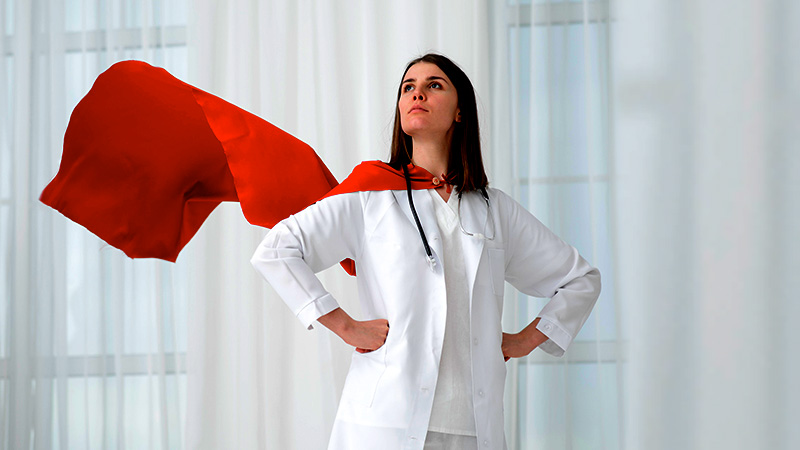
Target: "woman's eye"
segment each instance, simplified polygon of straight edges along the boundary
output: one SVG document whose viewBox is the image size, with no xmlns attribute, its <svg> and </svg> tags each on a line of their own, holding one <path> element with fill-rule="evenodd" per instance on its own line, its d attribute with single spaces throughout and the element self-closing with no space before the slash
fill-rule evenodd
<svg viewBox="0 0 800 450">
<path fill-rule="evenodd" d="M 442 85 L 438 82 L 432 82 L 430 85 L 431 88 L 437 88 L 437 89 L 442 87 Z"/>
<path fill-rule="evenodd" d="M 408 84 L 404 86 L 402 90 L 404 92 L 408 92 L 413 86 L 409 84 Z"/>
</svg>

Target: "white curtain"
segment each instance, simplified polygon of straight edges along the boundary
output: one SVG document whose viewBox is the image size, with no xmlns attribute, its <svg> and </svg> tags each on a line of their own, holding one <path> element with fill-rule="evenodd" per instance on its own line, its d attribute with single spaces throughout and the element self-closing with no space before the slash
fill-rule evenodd
<svg viewBox="0 0 800 450">
<path fill-rule="evenodd" d="M 259 115 L 310 144 L 341 182 L 361 160 L 387 159 L 397 89 L 406 62 L 428 51 L 443 52 L 459 63 L 472 79 L 484 111 L 489 106 L 487 2 L 437 1 L 377 2 L 372 0 L 319 2 L 310 1 L 197 1 L 190 27 L 190 82 Z M 191 448 L 253 448 L 318 449 L 326 447 L 352 349 L 324 327 L 305 330 L 267 283 L 253 270 L 248 261 L 266 231 L 247 225 L 236 204 L 216 212 L 198 235 L 194 294 L 189 304 L 189 322 L 187 446 Z M 318 275 L 349 314 L 359 318 L 356 284 L 338 265 Z"/>
<path fill-rule="evenodd" d="M 492 144 L 495 158 L 494 182 L 509 192 L 558 235 L 577 248 L 602 273 L 603 289 L 594 310 L 564 358 L 553 358 L 538 350 L 525 358 L 510 361 L 506 395 L 507 433 L 510 449 L 617 449 L 620 445 L 620 402 L 622 374 L 618 369 L 620 355 L 613 253 L 609 158 L 613 154 L 610 141 L 609 4 L 604 1 L 511 1 L 494 3 L 493 13 Z M 517 331 L 535 318 L 547 299 L 533 299 L 509 289 L 506 301 L 505 330 Z"/>
<path fill-rule="evenodd" d="M 120 59 L 141 59 L 166 68 L 178 76 L 186 76 L 185 10 L 179 2 L 133 2 L 41 1 L 0 1 L 0 235 L 0 449 L 97 448 L 176 448 L 182 446 L 185 393 L 185 296 L 180 295 L 187 267 L 154 261 L 133 261 L 38 201 L 38 196 L 57 170 L 69 114 L 99 73 Z"/>
<path fill-rule="evenodd" d="M 799 298 L 800 231 L 800 52 L 800 5 L 797 1 L 757 0 L 684 2 L 645 0 L 618 1 L 618 27 L 613 36 L 616 121 L 614 167 L 616 171 L 615 204 L 619 257 L 617 277 L 631 355 L 626 371 L 625 442 L 629 449 L 795 449 L 800 443 L 800 356 Z"/>
<path fill-rule="evenodd" d="M 477 89 L 490 182 L 512 194 L 602 270 L 605 289 L 596 309 L 570 352 L 558 361 L 537 352 L 510 365 L 506 396 L 507 433 L 510 449 L 795 448 L 800 440 L 800 377 L 797 278 L 800 174 L 800 53 L 800 6 L 788 0 L 677 2 L 663 0 L 573 1 L 255 1 L 0 0 L 0 360 L 0 448 L 325 448 L 351 350 L 324 327 L 305 331 L 247 261 L 264 232 L 246 223 L 237 204 L 220 206 L 174 264 L 128 258 L 37 201 L 40 191 L 56 172 L 68 115 L 99 73 L 120 59 L 143 59 L 267 119 L 312 145 L 340 181 L 362 159 L 386 159 L 397 83 L 407 60 L 430 50 L 446 53 L 464 68 Z M 354 280 L 336 265 L 320 276 L 350 315 L 359 316 Z M 542 301 L 515 295 L 509 290 L 504 328 L 515 332 L 534 317 Z"/>
</svg>

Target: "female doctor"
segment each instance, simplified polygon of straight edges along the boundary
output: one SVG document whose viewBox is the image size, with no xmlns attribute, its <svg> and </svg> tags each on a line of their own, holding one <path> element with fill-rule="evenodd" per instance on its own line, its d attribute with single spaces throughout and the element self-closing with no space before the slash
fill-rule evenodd
<svg viewBox="0 0 800 450">
<path fill-rule="evenodd" d="M 503 398 L 507 359 L 526 356 L 538 346 L 551 355 L 563 355 L 589 315 L 600 291 L 600 273 L 506 193 L 488 186 L 481 155 L 476 101 L 472 84 L 462 70 L 443 55 L 427 54 L 408 63 L 398 93 L 389 166 L 408 175 L 409 169 L 430 175 L 432 189 L 396 190 L 364 190 L 329 196 L 275 225 L 261 242 L 251 261 L 306 327 L 318 321 L 355 348 L 329 443 L 329 449 L 355 450 L 434 449 L 505 449 Z M 359 299 L 365 320 L 354 320 L 323 287 L 315 273 L 349 257 L 355 261 Z M 550 299 L 537 318 L 519 333 L 503 333 L 501 326 L 504 280 L 525 294 Z"/>
</svg>

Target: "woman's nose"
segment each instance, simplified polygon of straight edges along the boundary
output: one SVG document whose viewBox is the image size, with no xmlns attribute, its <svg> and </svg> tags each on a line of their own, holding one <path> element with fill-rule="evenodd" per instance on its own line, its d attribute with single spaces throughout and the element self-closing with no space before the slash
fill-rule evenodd
<svg viewBox="0 0 800 450">
<path fill-rule="evenodd" d="M 423 99 L 424 101 L 422 93 L 415 93 L 413 97 L 415 101 L 418 100 L 422 101 Z"/>
</svg>

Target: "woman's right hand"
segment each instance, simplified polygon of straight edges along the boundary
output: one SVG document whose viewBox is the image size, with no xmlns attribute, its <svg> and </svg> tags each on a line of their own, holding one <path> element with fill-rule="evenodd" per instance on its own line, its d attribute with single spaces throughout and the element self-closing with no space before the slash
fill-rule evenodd
<svg viewBox="0 0 800 450">
<path fill-rule="evenodd" d="M 346 343 L 355 347 L 357 352 L 362 353 L 367 353 L 375 350 L 381 347 L 385 343 L 389 329 L 388 319 L 376 319 L 365 321 L 354 321 L 347 329 L 342 337 Z"/>
</svg>

